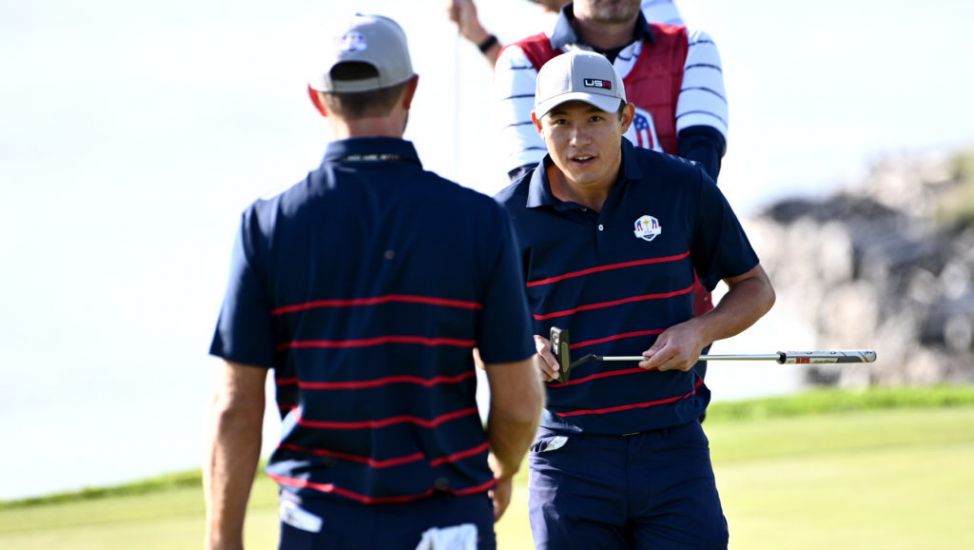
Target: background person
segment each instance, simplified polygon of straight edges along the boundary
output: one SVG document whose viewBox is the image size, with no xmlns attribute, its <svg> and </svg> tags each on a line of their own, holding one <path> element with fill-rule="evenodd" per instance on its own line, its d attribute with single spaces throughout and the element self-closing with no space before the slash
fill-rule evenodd
<svg viewBox="0 0 974 550">
<path fill-rule="evenodd" d="M 638 146 L 678 155 L 700 163 L 716 181 L 726 146 L 728 111 L 719 52 L 713 40 L 704 32 L 688 32 L 685 27 L 652 23 L 641 13 L 639 0 L 579 0 L 563 8 L 553 30 L 526 38 L 504 48 L 495 69 L 496 94 L 499 102 L 500 148 L 505 154 L 504 164 L 512 179 L 527 167 L 535 165 L 544 155 L 545 147 L 532 127 L 531 114 L 537 71 L 546 61 L 563 52 L 578 49 L 595 51 L 606 55 L 622 78 L 628 96 L 636 109 L 635 119 L 626 137 Z"/>
<path fill-rule="evenodd" d="M 485 29 L 479 19 L 476 6 L 473 0 L 449 0 L 447 8 L 448 18 L 457 25 L 460 35 L 477 47 L 491 66 L 495 66 L 503 46 L 496 36 Z M 670 25 L 684 25 L 681 15 L 672 0 L 642 0 L 641 7 L 644 15 L 648 21 L 664 23 Z M 557 13 L 571 0 L 528 0 L 542 6 L 545 12 Z"/>
<path fill-rule="evenodd" d="M 393 21 L 380 16 L 358 16 L 331 41 L 321 73 L 312 80 L 308 91 L 334 135 L 320 167 L 281 195 L 255 203 L 245 211 L 234 252 L 231 276 L 210 353 L 225 359 L 213 405 L 212 435 L 204 482 L 207 501 L 207 547 L 240 549 L 246 504 L 259 456 L 266 374 L 273 368 L 283 420 L 281 440 L 266 470 L 281 487 L 281 548 L 415 548 L 428 528 L 452 529 L 483 548 L 494 548 L 493 521 L 502 515 L 511 497 L 511 481 L 534 434 L 542 400 L 518 259 L 508 218 L 501 207 L 488 198 L 423 170 L 412 143 L 401 140 L 418 79 L 413 73 L 403 30 Z M 471 350 L 476 347 L 485 362 L 492 403 L 485 433 L 475 402 L 476 379 Z"/>
<path fill-rule="evenodd" d="M 732 209 L 704 170 L 684 160 L 636 147 L 622 137 L 636 114 L 617 75 L 604 55 L 575 50 L 550 60 L 538 74 L 532 123 L 548 149 L 545 158 L 496 197 L 510 212 L 518 234 L 539 355 L 547 386 L 547 403 L 530 457 L 529 507 L 535 543 L 540 549 L 571 548 L 726 548 L 728 533 L 711 466 L 707 439 L 698 420 L 711 395 L 702 378 L 692 369 L 703 349 L 716 340 L 737 335 L 758 320 L 774 303 L 774 291 Z M 639 365 L 590 362 L 576 367 L 567 382 L 555 382 L 561 372 L 545 336 L 553 325 L 570 330 L 572 354 L 643 355 Z M 710 290 L 722 279 L 730 289 L 714 310 L 694 318 L 691 295 L 695 271 Z"/>
</svg>

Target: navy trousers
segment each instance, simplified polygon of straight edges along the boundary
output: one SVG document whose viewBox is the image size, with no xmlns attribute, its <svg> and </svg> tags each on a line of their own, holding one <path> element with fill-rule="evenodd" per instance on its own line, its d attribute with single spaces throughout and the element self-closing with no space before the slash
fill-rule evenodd
<svg viewBox="0 0 974 550">
<path fill-rule="evenodd" d="M 532 532 L 537 549 L 654 549 L 725 549 L 728 543 L 728 530 L 716 486 L 709 453 L 709 443 L 698 421 L 694 421 L 680 426 L 625 436 L 560 435 L 541 429 L 529 456 L 529 503 Z"/>
<path fill-rule="evenodd" d="M 279 549 L 283 550 L 342 549 L 354 550 L 371 549 L 414 550 L 420 541 L 422 533 L 432 527 L 447 527 L 468 523 L 476 524 L 478 533 L 478 550 L 493 550 L 496 546 L 493 524 L 493 505 L 486 493 L 466 496 L 438 495 L 428 498 L 401 504 L 366 505 L 351 501 L 335 499 L 299 499 L 289 493 L 282 493 L 282 501 L 289 500 L 300 510 L 286 519 L 282 517 Z M 308 531 L 308 524 L 321 527 L 317 532 Z"/>
</svg>

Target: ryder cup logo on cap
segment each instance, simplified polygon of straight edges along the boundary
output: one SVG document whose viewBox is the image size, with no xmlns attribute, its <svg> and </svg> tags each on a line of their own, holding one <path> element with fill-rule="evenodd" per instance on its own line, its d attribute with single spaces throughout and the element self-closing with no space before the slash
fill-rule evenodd
<svg viewBox="0 0 974 550">
<path fill-rule="evenodd" d="M 655 217 L 647 215 L 643 215 L 634 222 L 634 234 L 636 237 L 646 241 L 652 241 L 662 233 L 662 228 L 658 221 Z"/>
<path fill-rule="evenodd" d="M 611 63 L 602 55 L 590 51 L 574 50 L 555 57 L 548 61 L 539 71 L 537 80 L 535 98 L 535 116 L 540 118 L 559 105 L 571 101 L 580 101 L 588 103 L 605 112 L 615 113 L 626 100 L 625 89 Z"/>
<path fill-rule="evenodd" d="M 311 88 L 322 92 L 339 93 L 366 92 L 401 84 L 414 76 L 409 54 L 406 35 L 401 27 L 393 20 L 383 16 L 357 14 L 330 34 L 323 57 L 319 59 L 309 83 Z M 369 65 L 377 71 L 377 77 L 352 80 L 337 80 L 332 77 L 332 71 L 338 66 L 345 63 L 353 63 Z"/>
<path fill-rule="evenodd" d="M 356 32 L 348 32 L 340 37 L 339 42 L 339 50 L 345 52 L 360 52 L 367 49 L 367 42 L 365 37 L 363 34 Z"/>
</svg>

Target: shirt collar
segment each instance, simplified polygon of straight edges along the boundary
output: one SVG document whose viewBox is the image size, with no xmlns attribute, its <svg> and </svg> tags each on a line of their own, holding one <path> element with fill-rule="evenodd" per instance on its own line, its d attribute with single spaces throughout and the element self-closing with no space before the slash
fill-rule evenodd
<svg viewBox="0 0 974 550">
<path fill-rule="evenodd" d="M 550 206 L 559 210 L 566 210 L 566 203 L 552 194 L 546 168 L 552 164 L 551 157 L 547 153 L 531 174 L 526 203 L 526 208 L 535 208 L 543 206 Z M 628 182 L 633 182 L 642 179 L 643 175 L 636 158 L 634 147 L 628 139 L 623 138 L 621 145 L 621 167 L 619 177 L 613 185 L 611 193 Z"/>
<path fill-rule="evenodd" d="M 568 46 L 583 46 L 589 49 L 593 48 L 581 41 L 573 25 L 575 18 L 573 11 L 573 4 L 570 3 L 563 8 L 559 15 L 551 35 L 550 41 L 553 49 L 558 50 L 564 49 Z M 638 38 L 644 39 L 651 44 L 655 42 L 650 25 L 640 9 L 637 19 L 634 41 Z"/>
<path fill-rule="evenodd" d="M 418 155 L 412 143 L 403 139 L 386 137 L 355 137 L 328 143 L 322 164 L 360 160 L 365 161 L 376 161 L 393 160 L 401 162 L 409 162 L 421 165 Z"/>
<path fill-rule="evenodd" d="M 638 162 L 636 148 L 627 138 L 623 138 L 621 146 L 622 152 L 622 167 L 620 175 L 620 179 L 624 181 L 637 181 L 643 179 L 643 174 Z"/>
<path fill-rule="evenodd" d="M 548 205 L 554 206 L 562 202 L 552 194 L 547 174 L 547 168 L 551 163 L 550 155 L 546 154 L 542 160 L 535 168 L 531 174 L 530 179 L 526 207 L 533 208 Z"/>
</svg>

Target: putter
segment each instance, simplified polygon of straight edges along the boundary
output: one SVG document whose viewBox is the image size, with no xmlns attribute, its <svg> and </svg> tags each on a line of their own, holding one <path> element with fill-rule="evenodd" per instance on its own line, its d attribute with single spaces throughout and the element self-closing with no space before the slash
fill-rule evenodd
<svg viewBox="0 0 974 550">
<path fill-rule="evenodd" d="M 780 351 L 775 353 L 755 354 L 701 355 L 699 360 L 712 361 L 773 361 L 779 364 L 823 364 L 868 363 L 875 362 L 877 355 L 874 350 L 863 349 L 859 350 L 788 351 Z M 567 329 L 552 327 L 550 333 L 552 351 L 559 363 L 559 382 L 569 381 L 571 370 L 579 365 L 592 361 L 619 362 L 639 362 L 646 359 L 642 356 L 607 356 L 588 354 L 574 361 L 571 360 L 569 334 Z"/>
</svg>

